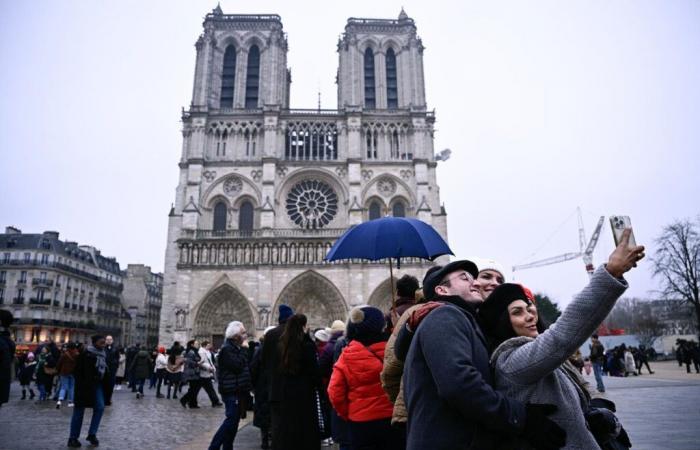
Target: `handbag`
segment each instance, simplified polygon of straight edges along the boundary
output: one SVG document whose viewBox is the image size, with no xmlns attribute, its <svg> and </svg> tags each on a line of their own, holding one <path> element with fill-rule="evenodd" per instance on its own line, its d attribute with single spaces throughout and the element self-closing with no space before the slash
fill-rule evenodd
<svg viewBox="0 0 700 450">
<path fill-rule="evenodd" d="M 57 369 L 54 367 L 48 367 L 45 365 L 44 364 L 43 369 L 44 373 L 47 375 L 54 375 L 57 373 Z"/>
</svg>

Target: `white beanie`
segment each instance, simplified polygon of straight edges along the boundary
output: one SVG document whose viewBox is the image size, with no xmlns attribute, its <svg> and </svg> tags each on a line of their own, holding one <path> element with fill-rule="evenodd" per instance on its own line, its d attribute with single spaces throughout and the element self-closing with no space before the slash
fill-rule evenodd
<svg viewBox="0 0 700 450">
<path fill-rule="evenodd" d="M 319 329 L 321 330 L 316 331 L 314 335 L 314 337 L 318 340 L 322 342 L 327 342 L 329 341 L 331 336 L 328 332 L 323 329 Z"/>
<path fill-rule="evenodd" d="M 507 280 L 507 275 L 502 265 L 493 259 L 481 258 L 470 259 L 475 262 L 478 268 L 479 272 L 485 271 L 486 270 L 490 270 L 495 271 L 499 273 L 503 276 L 505 282 L 506 278 Z"/>
</svg>

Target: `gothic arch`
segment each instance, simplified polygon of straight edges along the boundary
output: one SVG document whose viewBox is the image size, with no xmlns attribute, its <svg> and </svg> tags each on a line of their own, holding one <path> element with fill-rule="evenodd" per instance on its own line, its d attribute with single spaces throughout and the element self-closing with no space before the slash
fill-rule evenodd
<svg viewBox="0 0 700 450">
<path fill-rule="evenodd" d="M 380 50 L 384 55 L 390 48 L 393 49 L 397 59 L 399 55 L 402 51 L 402 46 L 399 42 L 392 38 L 387 38 L 381 42 Z"/>
<path fill-rule="evenodd" d="M 375 55 L 381 48 L 379 41 L 372 37 L 366 37 L 361 41 L 357 47 L 361 55 L 365 55 L 364 54 L 367 48 L 370 48 Z"/>
<path fill-rule="evenodd" d="M 367 304 L 378 308 L 384 312 L 388 312 L 392 306 L 392 296 L 391 279 L 387 278 L 376 287 L 370 296 Z M 396 283 L 397 280 L 394 276 L 393 282 Z"/>
<path fill-rule="evenodd" d="M 254 205 L 258 205 L 262 204 L 262 193 L 256 184 L 243 174 L 233 172 L 231 173 L 224 174 L 216 180 L 206 189 L 201 197 L 204 200 L 199 204 L 206 205 L 212 205 L 210 198 L 215 189 L 221 187 L 221 189 L 213 195 L 218 196 L 220 195 L 225 197 L 222 192 L 223 186 L 222 186 L 226 179 L 231 176 L 238 176 L 243 182 L 244 186 L 239 195 L 245 195 L 247 188 L 255 194 L 248 194 L 255 199 Z"/>
<path fill-rule="evenodd" d="M 225 196 L 221 194 L 217 194 L 215 195 L 214 195 L 209 199 L 205 205 L 206 210 L 207 209 L 213 209 L 216 204 L 220 201 L 222 201 L 226 204 L 227 208 L 231 208 L 232 204 L 230 200 Z"/>
<path fill-rule="evenodd" d="M 228 323 L 234 320 L 241 321 L 251 333 L 255 330 L 255 317 L 247 299 L 240 291 L 231 284 L 226 282 L 208 292 L 200 302 L 196 311 L 192 334 L 195 339 L 214 341 L 220 340 Z"/>
<path fill-rule="evenodd" d="M 347 313 L 346 303 L 341 293 L 331 281 L 313 270 L 309 270 L 299 275 L 287 284 L 278 297 L 273 310 L 273 323 L 277 323 L 278 309 L 279 304 L 286 304 L 293 308 L 295 313 L 305 314 L 308 319 L 308 324 L 311 329 L 329 326 L 335 320 L 345 321 Z"/>
<path fill-rule="evenodd" d="M 260 32 L 252 31 L 245 34 L 241 37 L 242 49 L 244 47 L 246 54 L 253 45 L 257 45 L 261 55 L 268 49 L 268 45 L 266 44 L 267 40 Z"/>
<path fill-rule="evenodd" d="M 384 178 L 391 178 L 397 185 L 396 195 L 407 197 L 408 201 L 407 207 L 410 207 L 416 204 L 416 200 L 415 195 L 407 183 L 400 178 L 390 173 L 379 173 L 363 188 L 362 193 L 363 204 L 366 204 L 368 198 L 374 196 L 374 193 L 368 196 L 368 192 L 375 186 L 378 181 Z"/>
<path fill-rule="evenodd" d="M 236 35 L 228 35 L 221 39 L 217 41 L 217 48 L 221 53 L 221 58 L 223 58 L 223 54 L 228 46 L 231 45 L 235 46 L 237 56 L 240 55 L 240 51 L 242 47 L 241 43 Z"/>
</svg>

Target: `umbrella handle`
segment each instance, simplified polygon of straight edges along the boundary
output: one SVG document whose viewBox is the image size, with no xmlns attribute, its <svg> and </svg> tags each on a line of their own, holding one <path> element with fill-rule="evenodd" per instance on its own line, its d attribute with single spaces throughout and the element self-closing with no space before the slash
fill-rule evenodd
<svg viewBox="0 0 700 450">
<path fill-rule="evenodd" d="M 393 313 L 395 313 L 396 307 L 396 288 L 393 277 L 393 269 L 392 260 L 390 257 L 389 259 L 390 277 L 390 281 L 392 293 L 392 305 L 391 309 Z M 400 264 L 400 258 L 397 258 L 397 265 Z"/>
</svg>

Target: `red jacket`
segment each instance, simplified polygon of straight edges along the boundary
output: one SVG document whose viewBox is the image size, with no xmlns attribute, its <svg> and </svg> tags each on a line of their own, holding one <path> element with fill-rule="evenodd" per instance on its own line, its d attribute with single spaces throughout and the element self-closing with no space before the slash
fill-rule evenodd
<svg viewBox="0 0 700 450">
<path fill-rule="evenodd" d="M 365 422 L 374 420 L 391 418 L 393 410 L 393 405 L 382 388 L 380 378 L 380 374 L 383 367 L 383 361 L 386 342 L 379 342 L 366 347 L 358 341 L 351 341 L 335 364 L 328 388 L 329 399 L 335 410 L 342 419 L 358 422 Z"/>
</svg>

